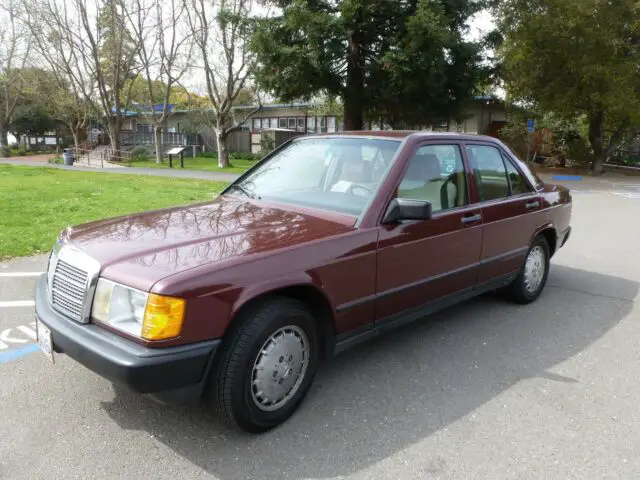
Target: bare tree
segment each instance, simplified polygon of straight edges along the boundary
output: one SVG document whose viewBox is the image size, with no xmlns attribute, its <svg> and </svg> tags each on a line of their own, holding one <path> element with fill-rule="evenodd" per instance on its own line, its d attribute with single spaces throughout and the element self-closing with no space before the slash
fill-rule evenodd
<svg viewBox="0 0 640 480">
<path fill-rule="evenodd" d="M 92 110 L 92 105 L 85 96 L 85 92 L 90 92 L 92 82 L 88 77 L 88 73 L 81 69 L 77 52 L 65 48 L 69 42 L 65 40 L 65 33 L 54 30 L 56 23 L 51 11 L 41 11 L 36 8 L 29 0 L 25 0 L 25 7 L 22 20 L 29 30 L 32 41 L 32 50 L 37 57 L 37 61 L 48 68 L 56 82 L 56 89 L 53 97 L 46 100 L 53 116 L 71 131 L 76 149 L 80 147 L 79 139 L 82 131 L 87 127 Z"/>
<path fill-rule="evenodd" d="M 30 46 L 30 39 L 27 31 L 18 21 L 20 13 L 19 5 L 17 0 L 4 0 L 0 5 L 0 156 L 8 156 L 8 132 L 12 117 L 17 106 L 24 93 L 26 82 L 23 73 L 28 61 Z"/>
<path fill-rule="evenodd" d="M 96 116 L 103 118 L 112 146 L 116 151 L 120 151 L 120 133 L 130 105 L 132 80 L 138 73 L 137 56 L 140 45 L 127 29 L 124 15 L 125 11 L 134 11 L 129 0 L 24 0 L 30 12 L 38 12 L 37 25 L 32 18 L 31 26 L 43 30 L 39 36 L 41 48 L 53 57 L 58 66 L 58 71 L 66 76 L 69 84 L 73 86 L 92 107 Z"/>
<path fill-rule="evenodd" d="M 160 164 L 162 157 L 161 133 L 172 113 L 169 108 L 172 90 L 179 85 L 180 80 L 188 70 L 188 61 L 191 56 L 192 44 L 186 21 L 186 6 L 183 0 L 134 0 L 134 10 L 126 13 L 129 26 L 139 48 L 139 63 L 144 78 L 140 79 L 145 85 L 147 104 L 137 112 L 153 125 L 156 157 L 156 162 Z"/>
<path fill-rule="evenodd" d="M 198 67 L 203 74 L 211 113 L 210 122 L 216 136 L 218 151 L 218 166 L 223 167 L 229 166 L 227 143 L 228 135 L 235 130 L 260 108 L 260 101 L 255 109 L 245 110 L 240 120 L 235 118 L 233 104 L 242 90 L 248 85 L 255 66 L 255 58 L 249 48 L 249 42 L 253 24 L 253 0 L 184 0 L 187 7 L 189 25 L 194 36 L 194 42 L 200 58 Z"/>
</svg>

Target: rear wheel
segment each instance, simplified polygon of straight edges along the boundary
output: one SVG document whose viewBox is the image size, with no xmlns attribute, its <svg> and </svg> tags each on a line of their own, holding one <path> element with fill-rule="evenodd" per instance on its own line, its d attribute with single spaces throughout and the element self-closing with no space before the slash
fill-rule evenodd
<svg viewBox="0 0 640 480">
<path fill-rule="evenodd" d="M 518 275 L 512 283 L 506 288 L 506 292 L 511 299 L 516 302 L 522 304 L 527 304 L 533 302 L 538 298 L 545 286 L 548 274 L 550 263 L 550 252 L 547 240 L 542 236 L 537 236 L 528 252 L 523 265 Z"/>
<path fill-rule="evenodd" d="M 241 430 L 257 433 L 271 429 L 289 418 L 302 402 L 312 383 L 318 360 L 318 342 L 316 325 L 313 317 L 302 303 L 292 299 L 280 298 L 270 300 L 246 312 L 238 319 L 239 325 L 225 342 L 208 391 L 211 402 L 223 420 Z"/>
</svg>

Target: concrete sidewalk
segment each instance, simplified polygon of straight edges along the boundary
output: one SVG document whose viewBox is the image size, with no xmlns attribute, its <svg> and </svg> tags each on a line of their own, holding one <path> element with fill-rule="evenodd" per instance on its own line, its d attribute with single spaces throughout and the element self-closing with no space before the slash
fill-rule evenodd
<svg viewBox="0 0 640 480">
<path fill-rule="evenodd" d="M 98 169 L 89 167 L 73 166 L 68 166 L 57 164 L 50 164 L 45 161 L 33 160 L 22 160 L 0 159 L 0 164 L 16 165 L 55 168 L 65 170 L 94 172 L 137 175 L 145 175 L 169 177 L 231 182 L 240 176 L 237 174 L 216 172 L 212 172 L 201 170 L 175 169 L 162 169 L 133 167 L 121 168 L 106 168 Z"/>
</svg>

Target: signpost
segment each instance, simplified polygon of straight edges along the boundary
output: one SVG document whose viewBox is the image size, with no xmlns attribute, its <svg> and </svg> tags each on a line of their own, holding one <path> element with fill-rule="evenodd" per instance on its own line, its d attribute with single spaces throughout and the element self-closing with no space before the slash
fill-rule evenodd
<svg viewBox="0 0 640 480">
<path fill-rule="evenodd" d="M 180 157 L 180 168 L 184 168 L 183 160 L 183 156 L 184 152 L 186 149 L 186 147 L 175 147 L 171 149 L 167 152 L 167 153 L 169 157 L 169 162 L 170 168 L 173 168 L 172 163 L 172 159 L 173 155 L 179 155 Z"/>
<path fill-rule="evenodd" d="M 527 131 L 529 135 L 528 134 L 527 141 L 527 149 L 526 162 L 529 162 L 530 148 L 530 134 L 532 134 L 535 130 L 535 126 L 536 124 L 535 119 L 527 119 Z"/>
</svg>

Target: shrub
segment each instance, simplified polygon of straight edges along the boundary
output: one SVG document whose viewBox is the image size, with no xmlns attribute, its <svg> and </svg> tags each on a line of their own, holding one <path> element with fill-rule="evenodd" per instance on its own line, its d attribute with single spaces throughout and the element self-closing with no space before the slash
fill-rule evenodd
<svg viewBox="0 0 640 480">
<path fill-rule="evenodd" d="M 18 148 L 18 155 L 23 156 L 28 155 L 26 154 L 30 153 L 30 150 L 26 144 L 20 144 Z"/>
<path fill-rule="evenodd" d="M 145 161 L 149 160 L 150 156 L 149 152 L 146 147 L 142 146 L 139 146 L 134 148 L 131 152 L 131 156 L 132 160 L 137 161 Z"/>
<path fill-rule="evenodd" d="M 229 155 L 229 159 L 232 160 L 244 160 L 255 161 L 260 159 L 264 156 L 260 153 L 242 152 L 230 152 Z"/>
<path fill-rule="evenodd" d="M 58 156 L 59 157 L 53 157 L 48 159 L 47 162 L 50 164 L 62 164 L 63 162 L 63 158 Z"/>
</svg>

